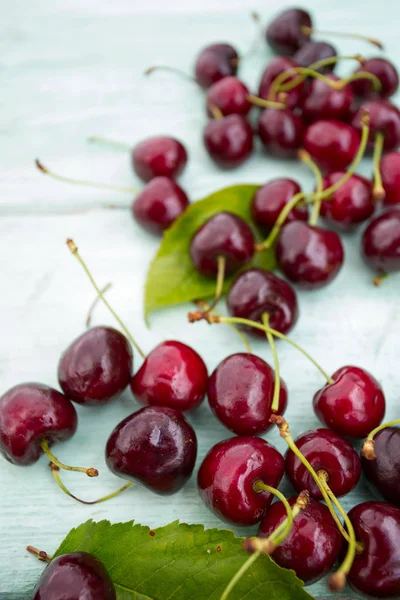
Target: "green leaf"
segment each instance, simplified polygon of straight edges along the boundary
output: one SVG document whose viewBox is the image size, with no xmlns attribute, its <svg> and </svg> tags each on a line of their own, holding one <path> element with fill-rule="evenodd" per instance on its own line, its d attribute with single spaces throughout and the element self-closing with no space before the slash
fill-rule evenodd
<svg viewBox="0 0 400 600">
<path fill-rule="evenodd" d="M 231 530 L 205 529 L 203 525 L 181 524 L 177 521 L 155 530 L 132 522 L 113 524 L 106 520 L 96 523 L 90 520 L 69 532 L 54 556 L 76 551 L 85 551 L 93 554 L 104 563 L 116 587 L 118 600 L 218 600 L 229 581 L 249 556 L 241 548 L 242 538 L 236 538 Z M 313 600 L 303 588 L 303 584 L 292 571 L 280 568 L 268 557 L 263 555 L 257 559 L 231 592 L 229 600 L 251 599 L 256 600 Z"/>
<path fill-rule="evenodd" d="M 218 191 L 203 199 L 192 204 L 188 208 L 165 233 L 157 253 L 149 268 L 145 288 L 145 296 L 144 307 L 146 321 L 154 310 L 167 306 L 202 298 L 213 297 L 215 289 L 215 281 L 205 278 L 194 268 L 189 255 L 189 247 L 191 238 L 203 223 L 218 212 L 229 211 L 241 216 L 253 229 L 257 241 L 261 241 L 265 238 L 256 228 L 252 222 L 250 212 L 250 202 L 260 185 L 236 185 Z M 255 254 L 252 264 L 269 270 L 273 269 L 275 265 L 274 253 L 270 252 L 259 252 Z M 226 281 L 225 290 L 229 287 L 232 278 Z"/>
</svg>

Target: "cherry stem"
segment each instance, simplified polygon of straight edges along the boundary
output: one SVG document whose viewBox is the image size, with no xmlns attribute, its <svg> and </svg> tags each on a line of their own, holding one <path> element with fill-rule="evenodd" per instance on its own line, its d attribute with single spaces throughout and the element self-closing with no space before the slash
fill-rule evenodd
<svg viewBox="0 0 400 600">
<path fill-rule="evenodd" d="M 258 551 L 250 555 L 250 556 L 236 573 L 233 578 L 232 578 L 223 592 L 219 600 L 226 600 L 231 592 L 243 575 L 251 566 L 258 558 L 262 552 Z"/>
<path fill-rule="evenodd" d="M 232 324 L 227 324 L 235 331 L 242 341 L 248 353 L 251 354 L 252 350 L 250 345 L 246 337 L 240 330 L 236 325 L 231 323 Z M 207 302 L 203 300 L 196 300 L 195 303 L 201 310 L 201 316 L 205 313 L 209 313 L 215 316 L 220 316 L 213 310 L 208 310 L 209 306 Z M 195 314 L 194 312 L 189 314 Z"/>
<path fill-rule="evenodd" d="M 223 292 L 224 282 L 225 278 L 226 262 L 226 258 L 221 255 L 217 257 L 217 273 L 216 286 L 214 298 L 211 304 L 203 314 L 203 317 L 214 309 L 220 299 Z"/>
<path fill-rule="evenodd" d="M 312 159 L 309 153 L 305 150 L 301 148 L 298 153 L 299 158 L 310 168 L 314 175 L 316 182 L 316 192 L 313 196 L 314 200 L 313 208 L 309 220 L 309 224 L 314 227 L 317 224 L 322 202 L 321 196 L 323 189 L 323 179 L 321 171 L 316 163 Z"/>
<path fill-rule="evenodd" d="M 379 287 L 383 281 L 389 277 L 389 273 L 383 273 L 376 276 L 373 281 L 374 286 Z"/>
<path fill-rule="evenodd" d="M 130 151 L 132 150 L 132 147 L 126 143 L 122 142 L 118 140 L 110 139 L 99 136 L 91 136 L 86 140 L 90 143 L 108 145 L 121 150 Z"/>
<path fill-rule="evenodd" d="M 50 563 L 53 559 L 53 557 L 49 555 L 44 551 L 38 549 L 30 545 L 29 544 L 26 548 L 27 551 L 35 556 L 40 561 Z"/>
<path fill-rule="evenodd" d="M 281 525 L 285 526 L 276 529 L 267 539 L 269 545 L 276 547 L 284 541 L 291 531 L 293 524 L 293 514 L 289 503 L 284 495 L 277 489 L 270 486 L 259 480 L 254 485 L 254 490 L 258 493 L 265 491 L 272 494 L 282 502 L 285 508 L 287 516 L 285 520 Z M 262 546 L 255 549 L 263 551 Z"/>
<path fill-rule="evenodd" d="M 67 245 L 70 251 L 76 258 L 83 268 L 92 284 L 98 295 L 101 299 L 110 312 L 114 317 L 132 344 L 136 349 L 144 360 L 147 357 L 136 342 L 126 326 L 108 302 L 104 295 L 103 295 L 102 291 L 95 281 L 91 273 L 86 264 L 81 257 L 75 244 L 72 239 L 67 239 Z"/>
<path fill-rule="evenodd" d="M 190 82 L 195 84 L 201 88 L 201 87 L 196 78 L 181 70 L 177 68 L 166 65 L 155 65 L 148 68 L 144 71 L 144 75 L 150 75 L 157 71 L 163 71 L 175 74 Z"/>
<path fill-rule="evenodd" d="M 216 105 L 212 104 L 210 104 L 209 103 L 208 108 L 211 113 L 213 118 L 217 120 L 218 119 L 220 119 L 224 117 L 224 115 L 220 108 Z"/>
<path fill-rule="evenodd" d="M 269 329 L 269 316 L 267 312 L 262 315 L 262 321 L 266 329 L 265 333 L 272 352 L 274 363 L 275 377 L 273 399 L 272 398 L 271 410 L 276 413 L 279 409 L 280 389 L 280 372 L 279 361 L 278 357 L 275 343 L 274 338 Z"/>
<path fill-rule="evenodd" d="M 59 461 L 51 451 L 48 443 L 46 439 L 41 439 L 40 445 L 43 451 L 51 461 L 53 463 L 60 469 L 84 473 L 90 477 L 97 477 L 99 473 L 98 474 L 98 470 L 92 467 L 91 468 L 87 468 L 71 466 L 65 464 Z"/>
<path fill-rule="evenodd" d="M 385 196 L 385 191 L 382 182 L 381 172 L 380 167 L 380 163 L 383 150 L 384 140 L 384 135 L 382 132 L 378 132 L 375 137 L 375 140 L 373 156 L 373 169 L 374 181 L 372 195 L 373 193 L 373 198 L 377 201 L 382 201 Z"/>
<path fill-rule="evenodd" d="M 262 98 L 254 95 L 253 94 L 249 94 L 246 99 L 250 102 L 250 103 L 263 108 L 271 108 L 280 110 L 284 109 L 288 106 L 283 102 L 268 100 Z"/>
<path fill-rule="evenodd" d="M 400 419 L 396 419 L 389 422 L 384 423 L 377 427 L 369 433 L 362 447 L 361 452 L 362 456 L 369 460 L 373 460 L 377 459 L 374 447 L 375 445 L 374 437 L 375 437 L 377 433 L 388 427 L 396 426 L 396 425 L 400 424 Z"/>
<path fill-rule="evenodd" d="M 113 492 L 105 496 L 93 501 L 85 501 L 77 497 L 70 492 L 61 480 L 58 467 L 55 464 L 51 463 L 49 465 L 53 475 L 53 477 L 59 488 L 67 495 L 82 504 L 89 505 L 98 504 L 109 500 L 117 496 L 133 485 L 133 483 L 129 482 L 120 488 Z"/>
<path fill-rule="evenodd" d="M 37 158 L 35 162 L 38 169 L 43 173 L 59 181 L 75 185 L 84 186 L 100 189 L 110 190 L 117 191 L 125 193 L 136 194 L 140 193 L 138 189 L 122 186 L 116 186 L 111 184 L 103 183 L 91 182 L 93 181 L 75 179 L 56 174 L 48 169 L 47 169 Z"/>
<path fill-rule="evenodd" d="M 257 27 L 255 35 L 253 40 L 249 48 L 236 59 L 232 59 L 232 64 L 236 65 L 242 60 L 246 58 L 255 53 L 258 48 L 260 44 L 260 37 L 263 36 L 264 32 L 262 27 L 260 15 L 255 11 L 251 11 L 250 16 L 253 21 Z"/>
<path fill-rule="evenodd" d="M 302 26 L 301 30 L 305 35 L 310 36 L 314 34 L 325 36 L 334 36 L 362 40 L 367 42 L 381 49 L 384 49 L 383 44 L 379 40 L 361 34 L 344 32 L 326 31 L 317 30 L 308 26 Z"/>
<path fill-rule="evenodd" d="M 340 90 L 350 83 L 357 80 L 362 79 L 368 79 L 371 81 L 374 92 L 378 92 L 382 89 L 382 84 L 380 80 L 377 76 L 372 73 L 365 71 L 359 71 L 354 73 L 350 76 L 342 79 L 338 81 L 336 87 Z"/>
<path fill-rule="evenodd" d="M 91 325 L 92 318 L 94 310 L 96 307 L 100 299 L 101 298 L 98 294 L 92 303 L 87 314 L 86 323 L 85 321 L 86 327 L 88 329 Z M 112 287 L 112 283 L 110 282 L 109 282 L 101 289 L 101 293 L 104 294 Z"/>
</svg>

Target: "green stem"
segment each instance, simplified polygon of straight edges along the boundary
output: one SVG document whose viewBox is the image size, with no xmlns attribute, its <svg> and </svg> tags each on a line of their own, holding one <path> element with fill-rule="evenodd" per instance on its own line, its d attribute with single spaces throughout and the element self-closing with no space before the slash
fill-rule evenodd
<svg viewBox="0 0 400 600">
<path fill-rule="evenodd" d="M 310 168 L 314 175 L 316 182 L 316 192 L 313 196 L 314 200 L 313 208 L 309 220 L 309 224 L 314 227 L 317 224 L 321 206 L 322 203 L 321 196 L 323 189 L 323 179 L 322 174 L 318 166 L 312 159 L 308 152 L 302 149 L 299 153 L 301 159 Z"/>
<path fill-rule="evenodd" d="M 100 299 L 99 295 L 98 294 L 92 303 L 88 311 L 86 319 L 86 328 L 90 328 L 92 319 L 93 312 L 97 305 Z M 104 294 L 112 287 L 112 283 L 110 282 L 109 282 L 101 289 L 101 293 Z"/>
<path fill-rule="evenodd" d="M 266 312 L 262 316 L 262 321 L 266 329 L 266 336 L 272 352 L 274 364 L 275 376 L 274 389 L 273 398 L 271 406 L 271 411 L 276 413 L 279 409 L 280 391 L 280 373 L 279 362 L 275 343 L 274 338 L 269 329 L 269 316 Z"/>
<path fill-rule="evenodd" d="M 367 79 L 371 81 L 374 92 L 378 92 L 382 89 L 382 84 L 378 77 L 371 73 L 366 71 L 359 71 L 354 73 L 350 76 L 341 80 L 338 84 L 338 90 L 343 88 L 350 83 L 356 80 L 363 79 Z"/>
<path fill-rule="evenodd" d="M 285 222 L 287 217 L 291 211 L 300 201 L 306 197 L 306 194 L 303 192 L 299 192 L 291 198 L 288 203 L 284 206 L 279 214 L 277 219 L 267 239 L 262 243 L 257 245 L 256 248 L 257 251 L 261 251 L 270 249 L 278 235 L 282 226 Z"/>
<path fill-rule="evenodd" d="M 206 314 L 211 314 L 211 315 L 219 318 L 220 316 L 213 310 L 209 310 L 209 306 L 207 302 L 203 300 L 198 300 L 194 302 L 199 308 L 201 312 L 201 315 Z M 235 332 L 239 336 L 243 343 L 248 353 L 251 354 L 252 350 L 250 344 L 245 336 L 236 325 L 231 323 L 232 324 L 228 324 Z"/>
<path fill-rule="evenodd" d="M 316 71 L 326 66 L 329 66 L 336 63 L 341 60 L 345 60 L 349 59 L 358 61 L 361 65 L 364 63 L 364 59 L 359 55 L 345 55 L 341 56 L 337 56 L 331 57 L 314 62 L 308 67 Z M 279 86 L 279 91 L 285 92 L 295 88 L 307 78 L 301 75 L 294 79 L 283 84 Z"/>
<path fill-rule="evenodd" d="M 281 110 L 286 108 L 286 104 L 282 102 L 278 102 L 269 100 L 266 100 L 257 96 L 251 94 L 247 96 L 247 100 L 252 104 L 262 108 L 269 108 Z"/>
<path fill-rule="evenodd" d="M 383 150 L 384 140 L 384 135 L 381 131 L 376 134 L 373 156 L 373 172 L 374 176 L 373 193 L 373 198 L 378 201 L 384 200 L 385 195 L 385 191 L 383 186 L 380 167 L 380 163 Z"/>
<path fill-rule="evenodd" d="M 242 576 L 251 566 L 258 558 L 261 554 L 261 552 L 255 552 L 248 558 L 242 566 L 236 573 L 233 578 L 232 578 L 223 592 L 219 600 L 226 600 L 230 593 Z"/>
<path fill-rule="evenodd" d="M 375 443 L 374 438 L 379 432 L 388 427 L 396 426 L 396 425 L 400 424 L 400 419 L 396 419 L 386 423 L 382 424 L 374 429 L 370 433 L 367 437 L 364 443 L 361 451 L 362 455 L 368 460 L 376 460 L 376 454 L 374 449 Z"/>
<path fill-rule="evenodd" d="M 325 36 L 333 36 L 360 40 L 365 41 L 383 50 L 383 44 L 378 40 L 362 34 L 358 34 L 343 32 L 339 32 L 325 31 L 317 30 L 308 26 L 302 26 L 301 29 L 304 34 L 310 36 L 314 34 Z"/>
<path fill-rule="evenodd" d="M 325 82 L 329 87 L 338 88 L 338 82 L 329 78 L 323 74 L 309 67 L 294 67 L 286 70 L 279 74 L 271 84 L 268 95 L 268 100 L 272 100 L 277 97 L 279 91 L 281 91 L 280 87 L 283 82 L 289 77 L 296 74 L 302 75 L 305 78 L 310 76 L 314 78 L 319 79 Z"/>
<path fill-rule="evenodd" d="M 88 138 L 88 142 L 102 144 L 111 146 L 119 149 L 132 151 L 132 147 L 129 145 L 125 143 L 118 140 L 115 140 L 97 136 L 92 136 Z"/>
<path fill-rule="evenodd" d="M 59 461 L 51 451 L 48 443 L 46 439 L 41 439 L 40 445 L 43 451 L 47 456 L 52 463 L 53 463 L 60 469 L 71 471 L 84 473 L 90 477 L 97 477 L 98 473 L 97 469 L 91 468 L 86 468 L 71 466 L 65 464 Z"/>
<path fill-rule="evenodd" d="M 259 493 L 260 492 L 265 491 L 272 494 L 282 502 L 285 508 L 287 514 L 287 518 L 285 520 L 285 524 L 280 531 L 275 530 L 268 539 L 276 546 L 280 545 L 286 538 L 289 534 L 292 528 L 293 524 L 293 517 L 292 510 L 289 503 L 284 495 L 277 489 L 270 486 L 259 480 L 253 486 L 255 491 Z"/>
<path fill-rule="evenodd" d="M 224 117 L 224 115 L 220 108 L 216 105 L 212 104 L 209 104 L 208 107 L 209 111 L 211 112 L 212 116 L 215 120 L 220 119 Z"/>
</svg>

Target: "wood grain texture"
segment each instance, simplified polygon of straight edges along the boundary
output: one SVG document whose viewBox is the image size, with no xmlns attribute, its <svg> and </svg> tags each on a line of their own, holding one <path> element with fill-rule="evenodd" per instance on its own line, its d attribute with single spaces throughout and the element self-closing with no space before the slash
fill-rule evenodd
<svg viewBox="0 0 400 600">
<path fill-rule="evenodd" d="M 190 162 L 181 182 L 194 200 L 230 183 L 260 182 L 289 172 L 310 190 L 313 181 L 303 166 L 268 159 L 259 151 L 248 164 L 229 174 L 212 166 L 201 144 L 201 130 L 205 120 L 202 94 L 196 87 L 163 73 L 146 79 L 142 73 L 149 65 L 163 63 L 189 70 L 198 48 L 211 41 L 232 39 L 242 51 L 249 46 L 255 30 L 248 13 L 256 8 L 266 20 L 275 8 L 271 3 L 239 0 L 148 1 L 128 0 L 40 0 L 29 2 L 0 0 L 2 16 L 0 27 L 0 151 L 1 155 L 0 234 L 1 295 L 0 393 L 22 381 L 38 381 L 57 386 L 56 371 L 60 353 L 83 329 L 86 310 L 93 299 L 93 290 L 64 245 L 65 237 L 73 237 L 100 283 L 114 282 L 108 296 L 146 350 L 165 338 L 177 338 L 194 346 L 204 357 L 210 370 L 230 352 L 241 350 L 240 342 L 230 328 L 186 324 L 187 306 L 166 310 L 153 316 L 150 330 L 146 329 L 142 316 L 143 285 L 147 266 L 158 244 L 131 221 L 130 196 L 62 185 L 43 176 L 32 165 L 36 156 L 58 172 L 127 185 L 140 186 L 130 170 L 128 153 L 87 145 L 86 138 L 97 133 L 131 142 L 156 133 L 171 133 L 184 140 L 190 151 Z M 218 527 L 222 524 L 201 505 L 193 478 L 182 492 L 171 498 L 157 497 L 137 486 L 110 503 L 91 508 L 73 503 L 53 486 L 45 458 L 27 470 L 0 461 L 0 600 L 27 600 L 42 566 L 24 552 L 28 543 L 52 552 L 70 528 L 89 518 L 120 521 L 133 520 L 156 527 L 177 518 Z M 359 234 L 345 238 L 346 263 L 339 277 L 328 289 L 313 293 L 299 293 L 302 314 L 293 336 L 331 372 L 345 364 L 357 364 L 371 370 L 382 383 L 388 399 L 388 419 L 399 415 L 397 358 L 400 352 L 399 277 L 393 275 L 378 290 L 371 285 L 371 273 L 363 266 L 359 253 Z M 65 474 L 65 481 L 83 498 L 94 498 L 118 487 L 120 482 L 106 471 L 103 456 L 104 441 L 114 425 L 138 406 L 127 392 L 121 399 L 102 409 L 78 408 L 80 424 L 76 438 L 56 449 L 61 460 L 98 467 L 102 473 L 96 481 L 74 474 Z M 393 3 L 381 4 L 371 0 L 354 3 L 308 1 L 308 6 L 314 10 L 320 27 L 366 32 L 384 40 L 389 54 L 396 61 L 400 49 L 397 26 L 400 8 Z M 316 370 L 291 348 L 279 344 L 281 370 L 290 392 L 288 415 L 295 435 L 318 425 L 311 408 L 312 395 L 323 383 Z M 227 431 L 214 420 L 206 404 L 190 418 L 199 434 L 199 463 L 211 445 L 227 436 Z M 244 62 L 241 75 L 254 88 L 270 53 L 261 43 L 259 52 Z M 339 42 L 343 53 L 377 54 L 366 45 L 344 40 Z M 346 509 L 370 496 L 363 481 L 344 502 Z M 322 581 L 310 589 L 318 599 L 332 598 Z M 115 324 L 100 305 L 94 322 Z M 267 345 L 260 341 L 253 344 L 254 350 L 271 361 Z M 285 450 L 276 432 L 271 431 L 266 438 Z M 369 175 L 372 167 L 365 161 L 359 172 Z M 340 598 L 355 598 L 348 590 Z M 118 204 L 119 209 L 107 209 L 110 203 Z"/>
</svg>

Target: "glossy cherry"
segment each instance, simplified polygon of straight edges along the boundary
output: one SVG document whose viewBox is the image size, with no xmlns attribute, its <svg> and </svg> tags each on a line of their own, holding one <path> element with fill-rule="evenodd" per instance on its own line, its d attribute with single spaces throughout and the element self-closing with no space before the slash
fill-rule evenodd
<svg viewBox="0 0 400 600">
<path fill-rule="evenodd" d="M 251 155 L 253 148 L 253 130 L 249 122 L 241 115 L 234 114 L 224 117 L 210 120 L 204 128 L 203 137 L 204 144 L 210 156 L 216 164 L 223 168 L 229 169 L 237 167 L 246 161 Z"/>
<path fill-rule="evenodd" d="M 303 95 L 301 102 L 302 118 L 308 122 L 312 122 L 320 120 L 328 120 L 347 121 L 351 116 L 351 111 L 354 101 L 354 95 L 349 85 L 341 89 L 336 89 L 328 85 L 325 81 L 318 79 L 312 79 L 309 83 L 307 90 Z M 339 81 L 339 78 L 332 74 L 326 76 L 333 81 Z"/>
<path fill-rule="evenodd" d="M 68 398 L 80 404 L 91 405 L 99 405 L 104 404 L 119 396 L 129 384 L 132 376 L 133 361 L 131 345 L 125 336 L 118 331 L 110 327 L 99 326 L 90 329 L 74 340 L 62 355 L 58 367 L 58 377 L 61 388 Z"/>
<path fill-rule="evenodd" d="M 198 406 L 204 398 L 206 392 L 208 380 L 207 369 L 201 357 L 190 347 L 178 341 L 165 341 L 158 345 L 149 353 L 140 369 L 133 377 L 131 383 L 131 390 L 138 401 L 143 404 L 153 406 L 163 406 L 182 411 L 192 410 Z"/>
<path fill-rule="evenodd" d="M 331 119 L 326 120 L 319 120 L 313 123 L 305 130 L 303 142 L 304 149 L 310 154 L 312 158 L 322 170 L 329 172 L 344 169 L 352 162 L 360 145 L 360 135 L 352 126 L 346 123 Z"/>
<path fill-rule="evenodd" d="M 302 67 L 307 67 L 318 61 L 337 56 L 336 48 L 329 43 L 321 41 L 307 41 L 293 56 L 293 60 Z M 318 69 L 319 72 L 326 73 L 331 71 L 335 68 L 335 63 Z"/>
<path fill-rule="evenodd" d="M 301 118 L 289 109 L 275 109 L 269 108 L 262 111 L 258 123 L 258 133 L 264 148 L 271 155 L 282 158 L 291 158 L 296 157 L 298 151 L 302 145 L 304 125 Z"/>
<path fill-rule="evenodd" d="M 316 415 L 325 425 L 344 437 L 360 439 L 365 437 L 382 422 L 385 414 L 386 405 L 384 393 L 378 381 L 366 370 L 352 366 L 345 366 L 336 371 L 332 376 L 334 383 L 328 383 L 314 395 L 313 404 Z"/>
<path fill-rule="evenodd" d="M 245 318 L 257 322 L 262 322 L 262 315 L 266 313 L 269 315 L 269 323 L 270 327 L 286 335 L 291 330 L 297 321 L 299 312 L 296 292 L 288 283 L 271 272 L 258 268 L 252 268 L 238 274 L 232 284 L 227 297 L 227 306 L 231 316 Z M 248 333 L 256 336 L 265 338 L 265 332 L 256 328 L 244 326 L 243 329 Z"/>
<path fill-rule="evenodd" d="M 254 222 L 259 226 L 268 230 L 272 229 L 280 213 L 284 207 L 291 199 L 295 195 L 301 192 L 301 188 L 299 184 L 292 179 L 286 178 L 278 178 L 269 181 L 257 190 L 251 202 L 251 212 Z M 286 223 L 297 220 L 308 221 L 308 209 L 306 204 L 299 204 L 291 210 L 286 219 Z"/>
<path fill-rule="evenodd" d="M 191 475 L 195 464 L 197 452 L 197 440 L 196 435 L 192 427 L 181 412 L 169 408 L 157 406 L 143 408 L 129 416 L 116 426 L 109 438 L 106 445 L 106 464 L 112 472 L 121 478 L 133 481 L 138 481 L 154 492 L 163 495 L 173 494 L 183 487 Z"/>
<path fill-rule="evenodd" d="M 375 211 L 376 206 L 372 194 L 372 185 L 371 181 L 359 175 L 353 174 L 346 182 L 327 199 L 321 202 L 321 207 L 320 214 L 326 222 L 341 230 L 345 231 L 352 230 L 356 226 L 370 218 Z M 336 171 L 323 177 L 323 189 L 326 189 L 337 183 L 347 172 L 343 171 Z"/>
<path fill-rule="evenodd" d="M 238 435 L 250 436 L 264 433 L 272 427 L 269 419 L 272 413 L 271 406 L 274 392 L 275 376 L 274 370 L 263 360 L 255 355 L 246 353 L 237 353 L 229 356 L 218 365 L 210 377 L 208 387 L 208 401 L 213 412 L 220 421 L 229 429 Z M 278 414 L 283 415 L 287 405 L 287 387 L 281 378 Z"/>
<path fill-rule="evenodd" d="M 189 204 L 189 200 L 185 192 L 175 181 L 168 177 L 164 176 L 160 176 L 152 179 L 138 195 L 133 202 L 132 207 L 133 216 L 138 223 L 145 229 L 151 233 L 159 235 L 173 223 L 186 209 Z"/>
<path fill-rule="evenodd" d="M 400 204 L 400 152 L 391 152 L 382 156 L 380 163 L 380 171 L 382 180 L 382 184 L 385 192 L 384 201 L 385 205 L 395 205 Z"/>
<path fill-rule="evenodd" d="M 75 433 L 77 426 L 77 416 L 74 406 L 65 395 L 50 387 L 37 383 L 25 383 L 13 387 L 0 397 L 0 451 L 7 460 L 16 465 L 27 466 L 36 462 L 42 453 L 41 440 L 46 440 L 49 446 L 70 439 Z"/>
<path fill-rule="evenodd" d="M 159 136 L 146 139 L 136 145 L 132 152 L 132 163 L 134 171 L 143 181 L 147 182 L 155 177 L 164 176 L 174 178 L 181 174 L 185 167 L 188 159 L 187 153 L 185 148 L 181 142 L 175 138 L 163 136 Z"/>
<path fill-rule="evenodd" d="M 397 70 L 393 64 L 387 59 L 379 57 L 364 60 L 363 64 L 354 72 L 367 72 L 376 76 L 381 81 L 381 89 L 375 92 L 371 80 L 365 79 L 360 79 L 354 80 L 351 84 L 354 94 L 363 99 L 378 97 L 386 99 L 396 93 L 399 85 L 399 78 Z"/>
<path fill-rule="evenodd" d="M 266 32 L 267 43 L 278 53 L 291 56 L 300 48 L 309 41 L 309 34 L 303 32 L 302 27 L 312 28 L 312 22 L 310 14 L 305 10 L 297 8 L 283 10 L 268 26 Z"/>
<path fill-rule="evenodd" d="M 287 278 L 305 289 L 317 289 L 328 285 L 337 275 L 343 263 L 344 257 L 344 251 L 340 238 L 336 232 L 321 227 L 313 226 L 301 221 L 295 221 L 285 225 L 282 229 L 277 243 L 276 252 L 278 264 Z"/>
<path fill-rule="evenodd" d="M 237 72 L 239 57 L 235 49 L 230 44 L 222 43 L 217 43 L 205 47 L 198 56 L 195 65 L 195 77 L 197 82 L 204 88 L 208 88 L 214 83 L 228 76 L 234 76 Z"/>
<path fill-rule="evenodd" d="M 206 97 L 206 104 L 209 116 L 213 116 L 213 107 L 219 109 L 224 116 L 232 114 L 240 114 L 244 116 L 249 112 L 252 106 L 248 99 L 250 92 L 246 85 L 242 83 L 239 79 L 233 76 L 228 76 L 213 84 L 208 90 Z"/>
<path fill-rule="evenodd" d="M 237 525 L 253 525 L 262 519 L 273 498 L 272 494 L 265 491 L 257 492 L 254 488 L 255 484 L 259 481 L 276 488 L 284 473 L 284 459 L 275 447 L 264 440 L 256 437 L 237 436 L 220 442 L 213 446 L 203 460 L 198 473 L 198 486 L 200 495 L 207 507 L 225 522 Z"/>
<path fill-rule="evenodd" d="M 385 100 L 371 100 L 363 103 L 353 117 L 350 124 L 359 132 L 361 132 L 361 119 L 366 110 L 369 115 L 369 147 L 374 148 L 376 133 L 381 132 L 384 136 L 384 149 L 387 151 L 394 150 L 400 145 L 400 111 L 396 106 Z"/>
<path fill-rule="evenodd" d="M 218 257 L 225 257 L 225 275 L 231 275 L 250 261 L 254 253 L 254 237 L 250 228 L 242 218 L 230 212 L 220 212 L 215 215 L 205 222 L 194 235 L 190 243 L 190 255 L 196 269 L 205 276 L 214 278 L 218 272 Z"/>
<path fill-rule="evenodd" d="M 327 507 L 321 503 L 310 498 L 307 506 L 294 520 L 292 529 L 288 537 L 276 549 L 271 556 L 276 563 L 283 568 L 294 570 L 297 575 L 307 586 L 317 581 L 330 571 L 339 555 L 342 545 L 342 537 Z M 258 536 L 267 538 L 285 519 L 287 515 L 284 505 L 280 502 L 275 502 L 268 510 L 260 526 Z M 295 504 L 297 498 L 289 498 L 288 501 L 291 507 Z"/>
<path fill-rule="evenodd" d="M 355 506 L 348 514 L 354 528 L 357 540 L 363 544 L 363 551 L 357 554 L 347 580 L 351 588 L 361 594 L 376 598 L 398 598 L 400 594 L 400 509 L 384 502 L 377 502 L 369 501 Z"/>
<path fill-rule="evenodd" d="M 387 501 L 400 507 L 400 427 L 391 426 L 383 429 L 374 435 L 374 450 L 377 458 L 370 460 L 362 456 L 361 459 L 362 468 L 368 480 L 372 485 L 376 493 Z"/>
<path fill-rule="evenodd" d="M 321 470 L 327 472 L 329 486 L 336 497 L 340 497 L 349 493 L 358 483 L 361 473 L 361 464 L 357 453 L 349 442 L 335 432 L 328 429 L 316 429 L 305 433 L 295 440 L 296 445 L 317 473 Z M 320 490 L 309 472 L 292 450 L 288 449 L 285 458 L 285 467 L 286 475 L 297 492 L 307 489 L 314 499 L 320 500 L 322 496 Z"/>
<path fill-rule="evenodd" d="M 272 59 L 267 65 L 263 73 L 260 81 L 258 93 L 259 97 L 266 99 L 269 99 L 271 89 L 271 85 L 280 74 L 300 65 L 293 60 L 286 57 L 279 56 Z M 285 102 L 288 108 L 294 109 L 299 105 L 302 94 L 304 90 L 304 82 L 301 82 L 291 90 L 285 91 Z M 290 82 L 297 78 L 298 74 L 294 73 L 285 79 L 284 83 Z M 273 101 L 278 98 L 274 95 Z"/>
<path fill-rule="evenodd" d="M 388 273 L 400 270 L 400 209 L 392 208 L 373 219 L 363 233 L 362 242 L 362 255 L 366 263 L 372 268 L 379 273 Z"/>
<path fill-rule="evenodd" d="M 110 576 L 102 562 L 91 554 L 84 552 L 74 552 L 53 558 L 44 570 L 34 591 L 32 600 L 75 600 L 79 599 L 90 600 L 116 600 L 116 592 Z"/>
</svg>

